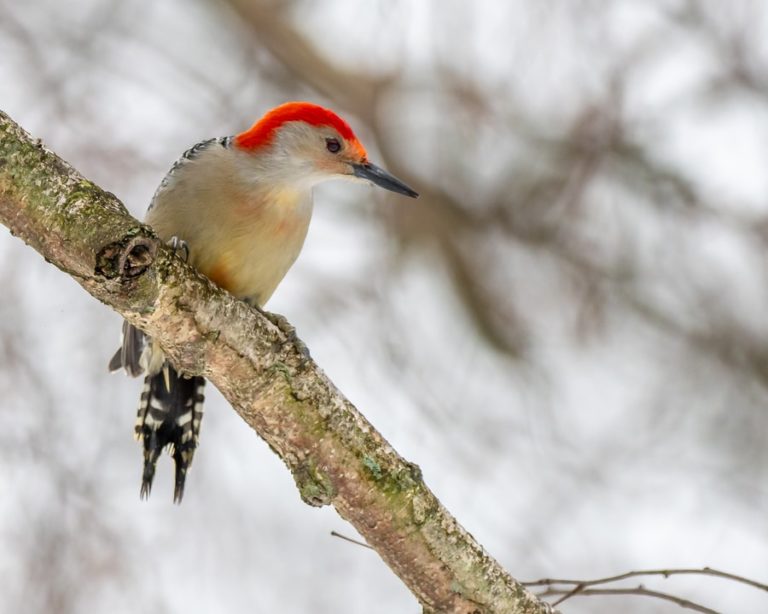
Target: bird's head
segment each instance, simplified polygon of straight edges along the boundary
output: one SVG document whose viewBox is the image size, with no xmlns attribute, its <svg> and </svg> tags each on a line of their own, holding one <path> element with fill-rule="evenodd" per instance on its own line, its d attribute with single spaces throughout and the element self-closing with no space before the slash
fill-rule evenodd
<svg viewBox="0 0 768 614">
<path fill-rule="evenodd" d="M 298 185 L 311 186 L 327 179 L 340 178 L 371 182 L 385 189 L 412 197 L 419 196 L 416 192 L 389 173 L 368 161 L 366 151 L 348 124 L 332 111 L 321 106 L 305 102 L 288 102 L 269 111 L 249 129 L 235 137 L 234 142 L 237 147 L 251 154 L 261 173 L 275 181 Z"/>
</svg>

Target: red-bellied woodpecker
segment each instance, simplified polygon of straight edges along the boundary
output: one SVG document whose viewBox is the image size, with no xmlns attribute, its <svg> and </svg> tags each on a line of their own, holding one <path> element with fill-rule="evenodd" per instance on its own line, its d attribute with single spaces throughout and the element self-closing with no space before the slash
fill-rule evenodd
<svg viewBox="0 0 768 614">
<path fill-rule="evenodd" d="M 272 109 L 246 131 L 235 136 L 210 139 L 191 147 L 173 166 L 156 191 L 145 219 L 163 239 L 182 249 L 189 262 L 222 288 L 260 308 L 266 303 L 302 249 L 312 211 L 312 186 L 328 179 L 343 178 L 371 182 L 386 189 L 415 198 L 417 193 L 387 172 L 369 162 L 365 150 L 348 124 L 330 110 L 307 102 L 290 102 Z M 197 445 L 202 412 L 204 378 L 181 375 L 170 365 L 159 347 L 126 322 L 123 328 L 123 345 L 109 363 L 110 371 L 124 368 L 133 377 L 147 371 L 134 433 L 144 444 L 144 465 L 141 495 L 145 499 L 150 493 L 157 459 L 165 447 L 173 457 L 176 466 L 174 501 L 181 502 L 186 474 Z"/>
</svg>

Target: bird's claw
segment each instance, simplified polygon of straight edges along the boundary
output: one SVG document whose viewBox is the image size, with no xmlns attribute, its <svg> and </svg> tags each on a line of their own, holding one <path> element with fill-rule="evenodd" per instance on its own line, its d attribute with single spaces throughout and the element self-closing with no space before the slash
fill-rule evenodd
<svg viewBox="0 0 768 614">
<path fill-rule="evenodd" d="M 288 339 L 301 354 L 306 358 L 310 358 L 310 354 L 306 345 L 297 335 L 295 327 L 281 314 L 266 311 L 262 309 L 259 309 L 264 316 L 282 332 L 285 334 Z"/>
<path fill-rule="evenodd" d="M 183 240 L 176 236 L 173 236 L 167 244 L 174 250 L 174 252 L 186 262 L 188 261 L 189 257 L 189 247 L 187 242 Z"/>
</svg>

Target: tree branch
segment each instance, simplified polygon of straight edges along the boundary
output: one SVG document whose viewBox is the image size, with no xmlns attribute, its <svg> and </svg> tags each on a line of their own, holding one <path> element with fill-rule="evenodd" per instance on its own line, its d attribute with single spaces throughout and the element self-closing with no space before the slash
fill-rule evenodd
<svg viewBox="0 0 768 614">
<path fill-rule="evenodd" d="M 716 577 L 740 583 L 768 592 L 768 585 L 739 575 L 709 567 L 701 568 L 678 568 L 643 570 L 636 570 L 601 578 L 586 580 L 546 578 L 533 581 L 521 582 L 526 586 L 550 586 L 560 584 L 566 584 L 586 587 L 609 583 L 642 576 L 663 576 L 665 579 L 677 575 L 703 575 Z"/>
<path fill-rule="evenodd" d="M 423 605 L 425 612 L 533 614 L 552 611 L 502 569 L 453 518 L 423 482 L 419 468 L 401 458 L 294 342 L 256 311 L 215 286 L 176 257 L 147 227 L 130 216 L 117 198 L 94 185 L 28 135 L 0 111 L 0 221 L 53 264 L 73 277 L 91 294 L 156 339 L 179 368 L 190 374 L 202 374 L 213 382 L 240 415 L 288 465 L 304 502 L 314 506 L 333 505 L 342 517 L 352 523 Z"/>
<path fill-rule="evenodd" d="M 674 603 L 683 608 L 688 609 L 705 614 L 722 614 L 722 613 L 684 598 L 658 591 L 647 589 L 641 585 L 633 588 L 599 589 L 586 588 L 582 590 L 572 589 L 573 590 L 564 589 L 550 588 L 539 594 L 543 596 L 549 596 L 562 595 L 564 598 L 558 601 L 558 603 L 574 596 L 620 596 L 631 595 L 651 597 Z"/>
<path fill-rule="evenodd" d="M 742 576 L 709 567 L 701 568 L 677 568 L 629 571 L 621 574 L 588 580 L 553 578 L 545 578 L 533 581 L 521 582 L 526 587 L 544 586 L 548 587 L 537 595 L 542 596 L 561 596 L 553 605 L 557 605 L 576 596 L 601 595 L 638 595 L 658 598 L 676 603 L 682 607 L 695 610 L 707 614 L 718 614 L 715 610 L 681 597 L 667 593 L 647 589 L 643 586 L 612 589 L 599 589 L 591 588 L 599 585 L 612 583 L 643 576 L 661 576 L 666 579 L 677 575 L 699 575 L 715 577 L 744 584 L 757 589 L 768 592 L 768 585 Z"/>
</svg>

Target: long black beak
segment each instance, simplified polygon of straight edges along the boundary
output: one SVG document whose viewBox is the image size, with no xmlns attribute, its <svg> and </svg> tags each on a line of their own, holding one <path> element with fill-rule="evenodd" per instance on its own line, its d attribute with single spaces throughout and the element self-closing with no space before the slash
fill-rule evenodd
<svg viewBox="0 0 768 614">
<path fill-rule="evenodd" d="M 359 164 L 353 164 L 354 176 L 365 179 L 385 189 L 414 198 L 418 197 L 418 193 L 401 181 L 383 169 L 369 162 Z"/>
</svg>

